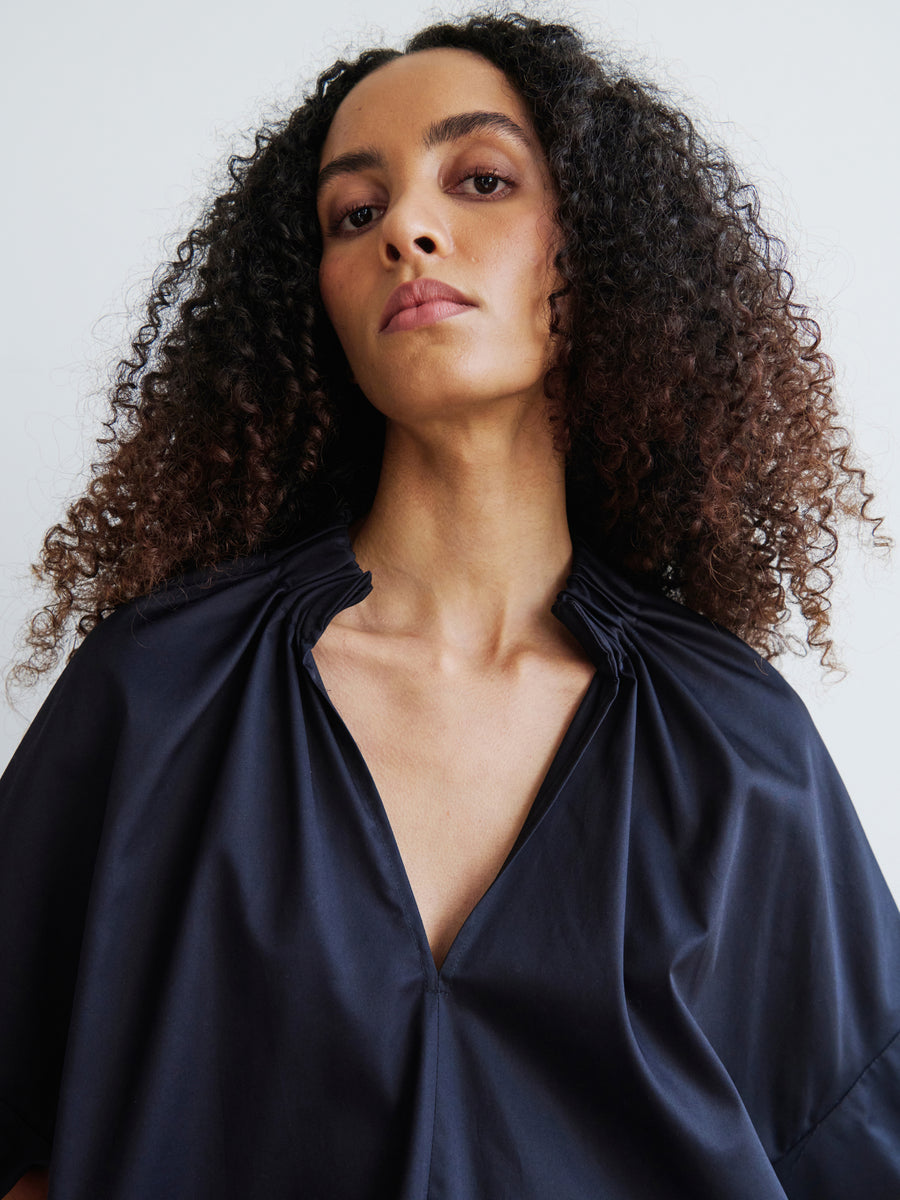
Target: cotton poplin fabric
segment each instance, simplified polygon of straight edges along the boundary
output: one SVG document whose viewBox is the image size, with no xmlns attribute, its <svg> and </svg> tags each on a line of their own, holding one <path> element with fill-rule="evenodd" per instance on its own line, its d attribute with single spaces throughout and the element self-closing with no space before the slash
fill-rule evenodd
<svg viewBox="0 0 900 1200">
<path fill-rule="evenodd" d="M 333 615 L 367 596 L 372 580 L 359 567 L 340 521 L 299 543 L 166 588 L 116 611 L 85 639 L 35 720 L 0 785 L 0 1193 L 33 1164 L 51 1163 L 50 1200 L 775 1200 L 898 1200 L 900 1187 L 900 919 L 840 781 L 802 705 L 777 672 L 740 641 L 675 603 L 635 588 L 576 537 L 572 573 L 552 609 L 596 663 L 596 673 L 509 856 L 437 971 L 388 820 L 366 765 L 316 672 L 315 643 Z"/>
</svg>

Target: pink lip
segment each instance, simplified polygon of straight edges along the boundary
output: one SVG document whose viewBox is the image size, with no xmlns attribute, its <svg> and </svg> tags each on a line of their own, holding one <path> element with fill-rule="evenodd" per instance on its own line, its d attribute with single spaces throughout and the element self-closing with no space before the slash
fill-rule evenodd
<svg viewBox="0 0 900 1200">
<path fill-rule="evenodd" d="M 381 316 L 380 332 L 392 332 L 413 329 L 459 314 L 474 306 L 474 302 L 452 287 L 431 278 L 421 278 L 400 285 L 389 296 Z"/>
</svg>

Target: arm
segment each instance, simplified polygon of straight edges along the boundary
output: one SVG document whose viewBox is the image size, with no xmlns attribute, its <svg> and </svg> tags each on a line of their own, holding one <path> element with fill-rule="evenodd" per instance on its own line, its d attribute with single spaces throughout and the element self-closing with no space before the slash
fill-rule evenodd
<svg viewBox="0 0 900 1200">
<path fill-rule="evenodd" d="M 48 1171 L 44 1169 L 33 1169 L 28 1171 L 6 1195 L 2 1200 L 47 1200 L 48 1190 Z"/>
<path fill-rule="evenodd" d="M 0 977 L 0 1185 L 18 1200 L 35 1200 L 46 1195 L 46 1172 L 38 1166 L 49 1161 L 76 976 L 97 846 L 101 834 L 117 726 L 114 689 L 104 684 L 102 663 L 96 668 L 89 648 L 83 647 L 63 673 L 27 733 L 0 782 L 0 936 L 4 967 Z"/>
</svg>

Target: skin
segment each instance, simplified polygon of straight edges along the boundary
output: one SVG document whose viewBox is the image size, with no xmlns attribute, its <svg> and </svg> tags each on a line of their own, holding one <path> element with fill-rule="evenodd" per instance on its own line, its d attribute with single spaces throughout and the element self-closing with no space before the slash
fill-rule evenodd
<svg viewBox="0 0 900 1200">
<path fill-rule="evenodd" d="M 518 408 L 544 409 L 542 378 L 549 361 L 547 297 L 557 282 L 548 261 L 556 244 L 552 185 L 525 107 L 500 71 L 470 51 L 434 50 L 397 60 L 362 81 L 338 109 L 321 154 L 325 165 L 347 150 L 373 146 L 383 153 L 384 167 L 343 174 L 325 184 L 317 206 L 325 240 L 319 278 L 323 299 L 360 387 L 375 406 L 397 423 L 460 423 L 461 408 L 510 401 Z M 406 334 L 378 332 L 384 301 L 399 283 L 426 275 L 454 286 L 478 304 L 461 316 Z M 443 116 L 476 111 L 497 112 L 513 120 L 529 136 L 527 146 L 510 134 L 485 130 L 429 149 L 421 144 L 425 129 Z M 356 223 L 349 216 L 333 231 L 335 220 L 351 206 L 357 206 Z"/>
<path fill-rule="evenodd" d="M 498 873 L 595 670 L 577 642 L 549 610 L 571 567 L 571 546 L 565 508 L 564 460 L 554 448 L 542 378 L 553 357 L 547 296 L 558 285 L 553 266 L 556 237 L 551 180 L 524 103 L 498 68 L 469 51 L 441 48 L 395 60 L 360 81 L 338 109 L 322 151 L 321 168 L 365 147 L 378 151 L 379 164 L 331 179 L 318 200 L 324 243 L 319 277 L 323 299 L 361 389 L 387 419 L 385 453 L 374 507 L 350 531 L 356 558 L 374 577 L 369 597 L 334 618 L 315 647 L 315 660 L 333 702 L 363 754 L 386 810 L 435 959 L 440 965 L 462 923 Z M 398 284 L 425 276 L 450 283 L 476 304 L 462 314 L 402 333 L 380 331 L 384 302 Z M 429 148 L 425 134 L 437 121 L 475 111 L 501 114 L 524 130 L 525 140 L 485 131 Z M 510 179 L 506 186 L 481 177 L 491 196 L 478 195 L 479 171 Z"/>
<path fill-rule="evenodd" d="M 27 1173 L 6 1195 L 2 1200 L 46 1200 L 48 1193 L 48 1172 L 43 1169 L 35 1169 Z"/>
</svg>

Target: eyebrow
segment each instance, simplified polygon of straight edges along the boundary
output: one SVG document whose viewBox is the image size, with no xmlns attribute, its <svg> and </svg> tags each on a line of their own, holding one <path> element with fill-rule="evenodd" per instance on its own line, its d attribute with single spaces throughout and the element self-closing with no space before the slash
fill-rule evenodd
<svg viewBox="0 0 900 1200">
<path fill-rule="evenodd" d="M 428 151 L 440 145 L 456 141 L 480 132 L 498 133 L 511 138 L 529 149 L 533 149 L 533 142 L 525 129 L 502 112 L 474 111 L 447 116 L 429 125 L 422 138 L 422 145 Z M 371 169 L 384 169 L 386 165 L 383 154 L 374 146 L 367 146 L 338 155 L 322 168 L 317 178 L 317 194 L 321 192 L 330 181 L 340 175 Z"/>
</svg>

